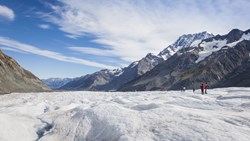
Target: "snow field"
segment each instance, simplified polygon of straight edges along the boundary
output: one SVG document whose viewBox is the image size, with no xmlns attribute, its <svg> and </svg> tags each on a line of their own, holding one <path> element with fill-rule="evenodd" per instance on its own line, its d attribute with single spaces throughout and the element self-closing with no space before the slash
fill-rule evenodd
<svg viewBox="0 0 250 141">
<path fill-rule="evenodd" d="M 20 94 L 16 93 L 0 96 L 0 141 L 7 141 L 86 141 L 154 141 L 183 140 L 187 141 L 191 140 L 208 141 L 206 140 L 217 141 L 225 140 L 230 141 L 250 141 L 250 88 L 224 88 L 222 89 L 213 89 L 208 91 L 209 95 L 200 95 L 200 91 L 196 90 L 195 94 L 191 91 L 182 92 L 176 91 L 140 92 L 65 92 L 39 93 L 32 93 Z"/>
</svg>

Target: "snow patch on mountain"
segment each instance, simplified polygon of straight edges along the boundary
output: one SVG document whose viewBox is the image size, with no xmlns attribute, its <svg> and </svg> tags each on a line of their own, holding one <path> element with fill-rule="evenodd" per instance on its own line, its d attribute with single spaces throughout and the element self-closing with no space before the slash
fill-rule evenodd
<svg viewBox="0 0 250 141">
<path fill-rule="evenodd" d="M 199 57 L 196 61 L 196 63 L 198 63 L 203 60 L 207 57 L 211 55 L 214 52 L 218 51 L 222 49 L 227 49 L 229 47 L 233 47 L 240 42 L 244 40 L 250 40 L 250 33 L 244 33 L 240 39 L 234 42 L 230 43 L 229 44 L 227 39 L 219 40 L 214 39 L 211 41 L 202 41 L 199 45 L 199 47 L 202 47 L 202 49 L 199 53 Z"/>
<path fill-rule="evenodd" d="M 137 66 L 139 62 L 140 61 L 136 61 L 134 62 L 128 66 L 130 67 L 128 68 L 133 68 Z"/>
<path fill-rule="evenodd" d="M 243 34 L 242 39 L 245 40 L 250 40 L 250 33 L 245 33 L 247 34 Z"/>
<path fill-rule="evenodd" d="M 113 76 L 118 76 L 122 74 L 123 70 L 123 68 L 116 68 L 118 69 L 108 70 L 109 69 L 103 70 L 106 72 L 104 73 L 115 75 Z"/>
<path fill-rule="evenodd" d="M 198 46 L 199 43 L 203 40 L 214 36 L 214 35 L 208 32 L 205 31 L 203 32 L 192 34 L 185 34 L 179 37 L 176 42 L 175 42 L 171 45 L 170 45 L 158 54 L 160 56 L 166 60 L 167 59 L 173 55 L 179 50 L 183 48 L 190 47 L 194 47 Z"/>
</svg>

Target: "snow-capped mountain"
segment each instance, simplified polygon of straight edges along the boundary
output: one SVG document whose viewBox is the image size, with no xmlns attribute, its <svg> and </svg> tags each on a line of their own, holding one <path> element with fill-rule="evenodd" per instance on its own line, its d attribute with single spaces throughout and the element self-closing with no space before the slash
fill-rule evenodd
<svg viewBox="0 0 250 141">
<path fill-rule="evenodd" d="M 75 78 L 50 78 L 48 79 L 43 79 L 42 81 L 46 84 L 52 89 L 57 89 L 66 84 L 74 79 Z"/>
<path fill-rule="evenodd" d="M 24 69 L 12 58 L 6 55 L 0 50 L 0 94 L 6 93 L 17 92 L 35 92 L 50 91 L 50 89 L 38 78 L 30 72 Z"/>
<path fill-rule="evenodd" d="M 167 59 L 177 52 L 179 50 L 183 48 L 189 47 L 193 47 L 198 46 L 198 45 L 202 40 L 213 37 L 214 35 L 211 33 L 205 31 L 203 32 L 192 34 L 185 34 L 179 37 L 176 42 L 175 42 L 167 47 L 157 55 L 160 56 L 166 60 Z"/>
<path fill-rule="evenodd" d="M 211 34 L 207 32 L 202 32 L 200 33 L 190 34 L 186 34 L 178 38 L 178 40 L 174 43 L 166 48 L 157 55 L 151 54 L 153 53 L 148 53 L 145 57 L 138 61 L 133 62 L 127 67 L 120 69 L 118 75 L 114 75 L 112 74 L 107 76 L 102 73 L 102 71 L 99 71 L 85 77 L 85 76 L 80 78 L 75 81 L 73 81 L 69 84 L 64 85 L 66 86 L 61 87 L 61 89 L 74 90 L 105 90 L 110 90 L 114 91 L 116 90 L 126 83 L 133 80 L 149 71 L 162 62 L 171 56 L 176 52 L 181 49 L 184 48 L 191 46 L 198 46 L 198 42 L 202 42 L 200 41 L 214 36 Z M 94 83 L 99 82 L 98 80 L 94 81 L 94 77 L 95 79 L 106 78 L 104 82 L 98 83 L 98 88 Z M 85 87 L 85 83 L 86 83 L 90 86 L 91 85 L 95 87 L 95 88 L 91 87 Z M 91 78 L 91 81 L 88 80 Z M 113 70 L 108 70 L 111 71 Z M 87 77 L 88 79 L 85 78 Z"/>
<path fill-rule="evenodd" d="M 133 80 L 151 70 L 156 66 L 161 63 L 172 55 L 173 55 L 173 52 L 177 52 L 179 50 L 183 48 L 185 48 L 191 45 L 194 46 L 198 46 L 198 42 L 200 42 L 204 39 L 206 39 L 214 36 L 213 35 L 207 32 L 200 32 L 202 33 L 189 34 L 181 36 L 176 42 L 166 48 L 162 51 L 157 56 L 151 53 L 148 53 L 145 57 L 138 61 L 136 61 L 132 63 L 127 67 L 123 69 L 123 73 L 118 77 L 114 78 L 111 82 L 106 84 L 105 86 L 105 90 L 116 90 L 123 85 L 128 82 Z M 172 50 L 171 53 L 167 52 L 168 50 Z"/>
<path fill-rule="evenodd" d="M 249 73 L 250 65 L 249 57 L 250 51 L 250 30 L 242 31 L 235 29 L 225 35 L 219 35 L 203 40 L 196 46 L 192 46 L 181 49 L 172 56 L 162 63 L 158 65 L 150 71 L 145 75 L 143 75 L 121 87 L 119 90 L 126 91 L 131 91 L 138 90 L 136 91 L 153 90 L 180 89 L 182 85 L 190 88 L 194 87 L 198 88 L 201 83 L 209 82 L 212 87 L 246 86 L 250 86 L 250 77 Z"/>
</svg>

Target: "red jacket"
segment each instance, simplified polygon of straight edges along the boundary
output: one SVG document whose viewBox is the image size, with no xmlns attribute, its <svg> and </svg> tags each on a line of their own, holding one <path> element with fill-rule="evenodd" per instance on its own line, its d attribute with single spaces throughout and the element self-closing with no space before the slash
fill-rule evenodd
<svg viewBox="0 0 250 141">
<path fill-rule="evenodd" d="M 204 85 L 202 85 L 200 86 L 201 90 L 204 90 Z"/>
</svg>

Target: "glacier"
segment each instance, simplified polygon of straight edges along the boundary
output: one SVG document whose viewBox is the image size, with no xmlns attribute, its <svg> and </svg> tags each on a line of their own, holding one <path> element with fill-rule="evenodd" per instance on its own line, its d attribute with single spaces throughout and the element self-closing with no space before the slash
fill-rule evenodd
<svg viewBox="0 0 250 141">
<path fill-rule="evenodd" d="M 219 141 L 223 140 L 232 141 L 250 141 L 250 88 L 242 88 L 234 87 L 232 88 L 225 88 L 209 89 L 207 95 L 201 95 L 199 90 L 194 91 L 188 90 L 184 92 L 176 91 L 164 91 L 126 92 L 98 92 L 80 91 L 33 93 L 14 93 L 0 96 L 0 141 L 96 141 L 169 141 L 167 140 L 187 141 L 191 140 L 196 141 Z"/>
</svg>

